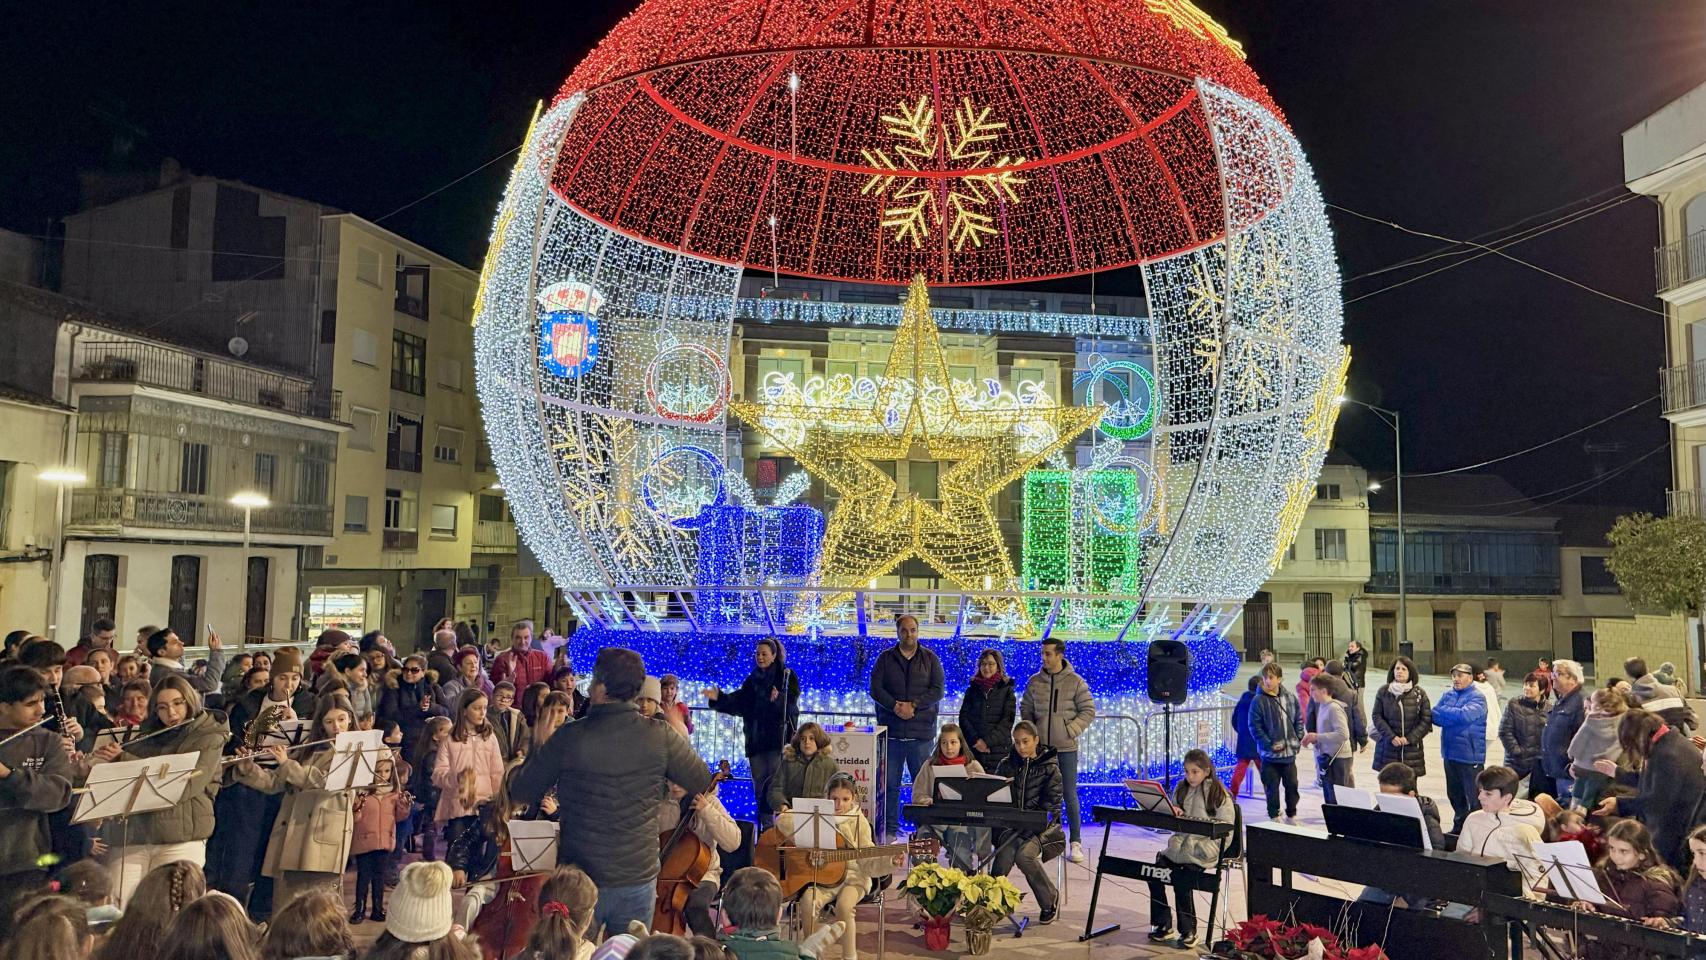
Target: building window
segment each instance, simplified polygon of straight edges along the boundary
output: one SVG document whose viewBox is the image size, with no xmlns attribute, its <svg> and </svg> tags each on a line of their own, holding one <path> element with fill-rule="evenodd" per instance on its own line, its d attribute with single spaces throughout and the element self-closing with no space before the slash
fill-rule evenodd
<svg viewBox="0 0 1706 960">
<path fill-rule="evenodd" d="M 386 549 L 415 550 L 418 524 L 418 498 L 412 490 L 386 489 L 383 545 Z"/>
<path fill-rule="evenodd" d="M 430 519 L 432 536 L 439 538 L 455 538 L 457 529 L 457 507 L 452 505 L 435 504 L 431 506 Z"/>
<path fill-rule="evenodd" d="M 424 320 L 428 317 L 428 292 L 430 268 L 427 264 L 412 264 L 407 262 L 400 253 L 395 260 L 395 287 L 394 310 Z"/>
<path fill-rule="evenodd" d="M 857 361 L 841 360 L 828 360 L 825 366 L 826 377 L 845 375 L 856 379 L 858 374 L 858 365 Z"/>
<path fill-rule="evenodd" d="M 324 505 L 329 503 L 330 489 L 328 464 L 323 460 L 298 460 L 295 503 L 315 505 Z"/>
<path fill-rule="evenodd" d="M 180 474 L 178 488 L 179 493 L 203 495 L 207 493 L 210 451 L 207 444 L 200 443 L 184 442 L 181 448 Z"/>
<path fill-rule="evenodd" d="M 500 522 L 504 520 L 504 499 L 497 495 L 483 494 L 478 497 L 478 519 L 483 522 Z"/>
<path fill-rule="evenodd" d="M 460 451 L 464 441 L 464 431 L 446 427 L 439 427 L 433 452 L 434 460 L 439 463 L 456 464 L 460 462 Z"/>
<path fill-rule="evenodd" d="M 255 457 L 254 476 L 254 489 L 269 498 L 273 497 L 277 463 L 276 455 L 268 453 L 257 453 Z"/>
<path fill-rule="evenodd" d="M 1606 566 L 1606 556 L 1582 556 L 1580 560 L 1580 570 L 1583 594 L 1604 594 L 1613 595 L 1621 593 L 1621 588 Z"/>
<path fill-rule="evenodd" d="M 458 391 L 462 390 L 462 365 L 459 361 L 452 359 L 441 359 L 438 363 L 438 369 L 437 382 L 439 386 Z"/>
<path fill-rule="evenodd" d="M 1502 624 L 1500 612 L 1484 612 L 1485 646 L 1488 651 L 1498 651 L 1503 650 L 1502 641 Z"/>
<path fill-rule="evenodd" d="M 354 362 L 373 367 L 378 367 L 377 350 L 377 340 L 372 332 L 357 327 L 351 327 L 352 358 Z"/>
<path fill-rule="evenodd" d="M 343 529 L 347 532 L 364 533 L 368 532 L 368 500 L 367 496 L 345 495 L 345 514 Z"/>
<path fill-rule="evenodd" d="M 100 486 L 120 488 L 125 486 L 128 443 L 128 435 L 121 433 L 101 433 L 101 455 L 98 481 Z"/>
<path fill-rule="evenodd" d="M 1331 655 L 1334 648 L 1333 599 L 1331 592 L 1308 592 L 1303 594 L 1306 653 Z"/>
<path fill-rule="evenodd" d="M 364 247 L 357 247 L 357 259 L 356 278 L 360 281 L 375 287 L 379 286 L 379 269 L 380 257 L 377 251 Z"/>
<path fill-rule="evenodd" d="M 179 637 L 192 644 L 200 634 L 200 615 L 201 557 L 194 555 L 178 555 L 172 557 L 170 573 L 168 625 Z"/>
<path fill-rule="evenodd" d="M 378 411 L 354 406 L 351 413 L 352 430 L 349 437 L 349 448 L 359 450 L 373 450 L 377 429 Z"/>
<path fill-rule="evenodd" d="M 357 637 L 366 631 L 366 616 L 370 595 L 378 593 L 362 587 L 347 588 L 310 588 L 305 618 L 307 636 L 317 636 L 325 630 L 338 629 Z M 374 609 L 378 609 L 376 595 Z"/>
<path fill-rule="evenodd" d="M 426 339 L 395 329 L 393 335 L 392 371 L 391 388 L 424 397 L 426 350 Z"/>
<path fill-rule="evenodd" d="M 387 468 L 415 472 L 421 471 L 422 427 L 419 419 L 405 415 L 395 413 L 391 414 L 387 445 Z"/>
<path fill-rule="evenodd" d="M 1315 531 L 1315 559 L 1327 561 L 1346 561 L 1347 555 L 1346 530 L 1338 528 L 1322 528 Z"/>
<path fill-rule="evenodd" d="M 1337 501 L 1341 499 L 1341 486 L 1335 483 L 1331 484 L 1325 483 L 1317 484 L 1316 496 L 1316 500 Z"/>
</svg>

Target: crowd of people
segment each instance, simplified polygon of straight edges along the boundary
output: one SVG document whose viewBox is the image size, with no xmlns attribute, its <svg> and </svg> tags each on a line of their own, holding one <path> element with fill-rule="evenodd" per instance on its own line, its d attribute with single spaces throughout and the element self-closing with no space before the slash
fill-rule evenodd
<svg viewBox="0 0 1706 960">
<path fill-rule="evenodd" d="M 853 861 L 837 886 L 809 888 L 800 898 L 807 941 L 775 952 L 779 888 L 747 868 L 723 877 L 719 857 L 743 842 L 706 763 L 690 746 L 691 714 L 676 676 L 649 676 L 638 652 L 602 649 L 584 685 L 557 642 L 541 650 L 529 622 L 516 623 L 503 646 L 477 644 L 468 625 L 442 621 L 417 649 L 401 653 L 385 634 L 326 630 L 308 652 L 292 647 L 231 655 L 211 631 L 205 659 L 186 663 L 184 640 L 167 628 L 139 629 L 134 652 L 120 652 L 113 622 L 101 619 L 73 649 L 19 631 L 0 653 L 0 958 L 268 957 L 588 957 L 608 947 L 673 959 L 795 956 L 840 944 L 843 960 L 857 960 L 854 909 L 901 861 L 887 857 Z M 1044 641 L 1041 669 L 1022 684 L 1007 676 L 1000 652 L 984 651 L 967 685 L 959 724 L 938 722 L 947 687 L 939 657 L 919 642 L 915 618 L 896 619 L 897 642 L 876 658 L 868 684 L 879 723 L 887 725 L 890 778 L 878 830 L 861 811 L 861 784 L 837 769 L 828 732 L 799 718 L 800 683 L 776 637 L 756 641 L 751 672 L 735 690 L 705 689 L 707 708 L 741 720 L 760 831 L 807 797 L 832 800 L 848 846 L 871 847 L 900 833 L 900 773 L 911 775 L 914 801 L 929 803 L 933 769 L 953 765 L 1014 777 L 1019 804 L 1048 812 L 1047 828 L 1029 832 L 937 828 L 954 860 L 1005 874 L 1017 867 L 1029 878 L 1041 923 L 1055 920 L 1059 899 L 1042 864 L 1061 854 L 1083 860 L 1076 783 L 1078 741 L 1095 718 L 1094 698 L 1057 641 Z M 101 764 L 180 755 L 195 759 L 180 801 L 98 821 L 74 816 L 83 786 Z M 711 850 L 711 867 L 694 884 L 682 913 L 693 940 L 647 936 L 658 902 L 659 834 L 681 824 Z M 516 873 L 510 825 L 525 820 L 556 820 L 560 868 L 550 873 Z M 380 730 L 371 783 L 339 790 L 333 782 L 341 734 Z M 371 921 L 385 931 L 359 951 L 353 929 Z"/>
</svg>

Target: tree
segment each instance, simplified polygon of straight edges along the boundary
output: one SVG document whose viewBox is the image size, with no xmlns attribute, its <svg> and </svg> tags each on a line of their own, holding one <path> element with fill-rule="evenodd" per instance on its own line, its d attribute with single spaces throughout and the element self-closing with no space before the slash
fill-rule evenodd
<svg viewBox="0 0 1706 960">
<path fill-rule="evenodd" d="M 1619 517 L 1606 538 L 1614 550 L 1605 563 L 1632 606 L 1657 607 L 1673 613 L 1699 614 L 1706 591 L 1706 520 L 1695 516 L 1669 516 L 1661 518 L 1642 513 Z"/>
</svg>

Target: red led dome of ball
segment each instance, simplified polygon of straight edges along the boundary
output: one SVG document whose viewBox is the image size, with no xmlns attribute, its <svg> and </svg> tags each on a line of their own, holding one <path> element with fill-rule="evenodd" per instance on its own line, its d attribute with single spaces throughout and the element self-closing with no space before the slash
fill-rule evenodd
<svg viewBox="0 0 1706 960">
<path fill-rule="evenodd" d="M 735 0 L 649 0 L 615 28 L 572 73 L 559 97 L 587 96 L 561 147 L 551 182 L 558 195 L 581 212 L 619 231 L 697 256 L 826 279 L 903 283 L 921 272 L 932 284 L 1018 283 L 1131 265 L 1215 241 L 1225 225 L 1217 160 L 1194 84 L 1199 77 L 1237 92 L 1279 115 L 1266 91 L 1218 26 L 1182 0 Z"/>
</svg>

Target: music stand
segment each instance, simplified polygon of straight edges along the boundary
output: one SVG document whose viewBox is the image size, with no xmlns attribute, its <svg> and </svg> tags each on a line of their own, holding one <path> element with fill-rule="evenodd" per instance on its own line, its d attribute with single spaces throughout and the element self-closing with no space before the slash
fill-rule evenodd
<svg viewBox="0 0 1706 960">
<path fill-rule="evenodd" d="M 950 799 L 969 804 L 1011 804 L 1015 802 L 1010 796 L 1006 801 L 992 799 L 992 795 L 1010 787 L 1013 782 L 1011 778 L 987 776 L 989 777 L 974 777 L 952 778 L 952 789 L 960 796 L 953 798 L 945 798 L 937 791 L 942 784 L 942 778 L 933 779 L 933 793 L 936 800 Z"/>
<path fill-rule="evenodd" d="M 1148 812 L 1178 816 L 1179 812 L 1161 784 L 1158 781 L 1127 779 L 1124 784 L 1138 808 Z"/>
<path fill-rule="evenodd" d="M 845 815 L 835 814 L 834 801 L 825 799 L 799 799 L 796 806 L 789 811 L 793 819 L 788 834 L 793 848 L 804 850 L 833 850 L 838 847 L 836 824 L 849 818 Z"/>
<path fill-rule="evenodd" d="M 181 753 L 136 760 L 99 763 L 92 766 L 84 792 L 80 796 L 71 823 L 79 824 L 95 820 L 126 817 L 132 814 L 168 809 L 179 804 L 195 772 L 200 753 Z"/>
<path fill-rule="evenodd" d="M 334 758 L 326 776 L 325 790 L 341 790 L 372 786 L 376 779 L 376 764 L 379 755 L 390 750 L 384 743 L 384 730 L 345 731 L 337 735 L 333 744 Z"/>
<path fill-rule="evenodd" d="M 1411 848 L 1419 850 L 1426 849 L 1427 841 L 1421 822 L 1403 814 L 1364 809 L 1358 807 L 1336 804 L 1324 804 L 1322 809 L 1329 834 L 1363 841 Z"/>
<path fill-rule="evenodd" d="M 1549 843 L 1528 843 L 1526 852 L 1514 853 L 1518 866 L 1531 888 L 1539 888 L 1543 882 L 1549 882 L 1552 891 L 1573 901 L 1583 901 L 1600 907 L 1612 902 L 1599 887 L 1584 846 L 1579 840 Z"/>
<path fill-rule="evenodd" d="M 558 855 L 560 823 L 554 819 L 538 821 L 509 820 L 507 824 L 512 842 L 512 872 L 551 871 L 556 867 Z"/>
<path fill-rule="evenodd" d="M 139 735 L 140 725 L 124 725 L 112 727 L 96 732 L 90 753 L 97 752 L 108 745 L 117 745 L 122 748 L 127 745 Z"/>
</svg>

